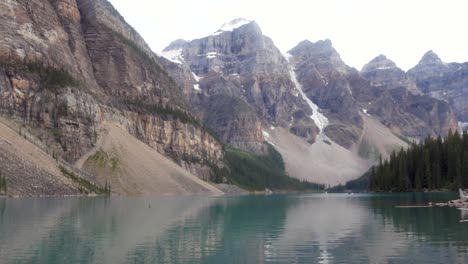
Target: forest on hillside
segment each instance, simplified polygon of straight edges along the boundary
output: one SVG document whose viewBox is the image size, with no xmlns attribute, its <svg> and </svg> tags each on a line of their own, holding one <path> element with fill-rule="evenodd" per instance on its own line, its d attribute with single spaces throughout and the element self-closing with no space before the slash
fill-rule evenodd
<svg viewBox="0 0 468 264">
<path fill-rule="evenodd" d="M 325 187 L 322 185 L 299 180 L 288 176 L 285 170 L 284 162 L 281 155 L 272 145 L 268 145 L 268 152 L 263 155 L 256 155 L 237 149 L 227 147 L 225 159 L 228 169 L 224 173 L 229 182 L 250 191 L 263 191 L 268 188 L 275 191 L 322 191 Z"/>
<path fill-rule="evenodd" d="M 393 191 L 400 192 L 411 191 L 447 189 L 454 190 L 460 188 L 468 188 L 468 130 L 462 133 L 449 131 L 448 135 L 444 137 L 439 136 L 438 138 L 428 137 L 424 140 L 418 143 L 412 143 L 408 149 L 402 149 L 398 152 L 393 152 L 388 160 L 382 160 L 368 172 L 369 178 L 368 187 L 370 191 L 382 192 Z"/>
</svg>

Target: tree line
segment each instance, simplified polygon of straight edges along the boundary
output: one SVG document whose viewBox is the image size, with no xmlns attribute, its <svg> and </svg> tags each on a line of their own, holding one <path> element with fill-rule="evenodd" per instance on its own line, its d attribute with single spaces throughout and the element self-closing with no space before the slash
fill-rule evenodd
<svg viewBox="0 0 468 264">
<path fill-rule="evenodd" d="M 452 190 L 468 187 L 468 130 L 462 133 L 449 131 L 448 135 L 444 137 L 438 136 L 437 138 L 429 137 L 418 143 L 412 143 L 408 149 L 402 149 L 398 152 L 393 152 L 388 160 L 383 161 L 380 157 L 379 164 L 370 169 L 369 175 L 369 191 L 396 191 L 398 192 L 443 189 L 448 189 Z"/>
</svg>

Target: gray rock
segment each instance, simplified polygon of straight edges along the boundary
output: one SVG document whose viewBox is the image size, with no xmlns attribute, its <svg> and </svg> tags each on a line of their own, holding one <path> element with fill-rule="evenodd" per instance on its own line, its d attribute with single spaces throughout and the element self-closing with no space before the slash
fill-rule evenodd
<svg viewBox="0 0 468 264">
<path fill-rule="evenodd" d="M 164 54 L 169 54 L 180 49 L 177 66 L 166 61 L 165 65 L 170 74 L 178 83 L 191 100 L 193 106 L 202 113 L 204 122 L 217 132 L 223 142 L 239 147 L 245 150 L 258 152 L 265 149 L 263 144 L 262 127 L 276 126 L 291 127 L 292 132 L 313 142 L 318 131 L 317 127 L 310 118 L 311 110 L 303 99 L 299 96 L 294 84 L 291 79 L 288 62 L 274 44 L 270 38 L 264 36 L 258 24 L 253 21 L 249 22 L 239 20 L 227 24 L 234 24 L 240 21 L 245 23 L 241 26 L 230 31 L 219 30 L 215 34 L 188 42 L 175 41 L 164 50 Z M 230 109 L 241 109 L 245 103 L 253 110 L 246 114 L 239 115 L 235 111 L 232 116 L 224 114 L 226 106 Z M 229 104 L 225 105 L 213 102 L 220 98 L 231 98 Z M 192 83 L 185 81 L 193 78 L 189 75 L 196 75 L 199 81 L 192 79 Z M 194 90 L 194 85 L 198 86 L 200 91 Z M 251 124 L 246 126 L 238 124 Z M 240 105 L 235 106 L 236 102 Z"/>
<path fill-rule="evenodd" d="M 464 122 L 468 122 L 468 63 L 445 63 L 432 51 L 427 52 L 416 66 L 408 71 L 408 76 L 414 80 L 421 91 L 430 96 L 447 102 L 452 106 L 459 121 Z"/>
</svg>

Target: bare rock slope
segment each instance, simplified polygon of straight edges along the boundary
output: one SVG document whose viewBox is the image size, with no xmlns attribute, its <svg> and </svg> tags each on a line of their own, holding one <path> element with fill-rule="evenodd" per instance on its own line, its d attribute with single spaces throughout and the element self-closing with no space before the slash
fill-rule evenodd
<svg viewBox="0 0 468 264">
<path fill-rule="evenodd" d="M 80 194 L 77 187 L 72 180 L 64 176 L 59 167 L 59 164 L 49 155 L 29 141 L 24 137 L 4 123 L 0 121 L 0 165 L 2 176 L 7 177 L 7 195 L 51 195 L 58 194 L 73 195 Z"/>
<path fill-rule="evenodd" d="M 185 170 L 173 161 L 165 157 L 149 146 L 132 136 L 123 126 L 116 124 L 105 124 L 106 132 L 99 144 L 95 148 L 83 164 L 83 168 L 93 173 L 96 177 L 96 181 L 104 185 L 106 182 L 112 186 L 113 190 L 119 193 L 136 194 L 198 194 L 202 193 L 219 195 L 223 193 L 213 186 Z"/>
</svg>

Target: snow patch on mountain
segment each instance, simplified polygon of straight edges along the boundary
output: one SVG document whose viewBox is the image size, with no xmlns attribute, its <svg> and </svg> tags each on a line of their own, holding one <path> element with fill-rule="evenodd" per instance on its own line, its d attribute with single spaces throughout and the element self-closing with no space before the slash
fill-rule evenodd
<svg viewBox="0 0 468 264">
<path fill-rule="evenodd" d="M 297 79 L 294 66 L 290 64 L 289 65 L 289 71 L 291 78 L 291 79 L 295 85 L 296 89 L 300 92 L 299 93 L 302 97 L 307 103 L 311 109 L 312 110 L 312 114 L 310 117 L 314 122 L 316 124 L 320 131 L 319 135 L 316 137 L 318 137 L 322 134 L 323 130 L 327 127 L 329 122 L 327 118 L 322 114 L 320 108 L 309 99 L 302 89 L 302 86 Z M 289 62 L 292 57 L 291 53 L 284 56 L 288 61 Z"/>
<path fill-rule="evenodd" d="M 194 90 L 198 91 L 202 91 L 201 90 L 199 83 L 202 78 L 202 77 L 197 76 L 193 71 L 192 74 L 192 75 L 196 82 L 193 86 L 194 88 Z"/>
<path fill-rule="evenodd" d="M 192 71 L 192 76 L 193 76 L 197 83 L 203 78 L 198 76 L 193 72 Z"/>
<path fill-rule="evenodd" d="M 368 116 L 372 116 L 368 113 L 368 109 L 363 108 L 362 111 L 363 109 L 364 114 L 366 114 Z"/>
<path fill-rule="evenodd" d="M 158 55 L 165 58 L 172 62 L 179 64 L 183 64 L 184 62 L 184 60 L 182 54 L 182 49 L 178 49 L 176 50 L 163 51 Z"/>
<path fill-rule="evenodd" d="M 208 52 L 207 54 L 206 52 L 206 56 L 209 60 L 210 59 L 216 58 L 217 54 L 216 52 Z"/>
<path fill-rule="evenodd" d="M 276 145 L 270 140 L 271 135 L 267 132 L 268 131 L 262 130 L 262 133 L 265 141 L 274 146 Z"/>
<path fill-rule="evenodd" d="M 396 67 L 384 66 L 379 66 L 381 67 L 377 67 L 376 70 L 382 70 L 393 69 Z"/>
<path fill-rule="evenodd" d="M 248 20 L 243 18 L 239 18 L 226 23 L 217 31 L 212 35 L 215 36 L 221 34 L 225 32 L 232 32 L 233 30 L 245 25 L 249 24 L 254 21 L 250 20 Z"/>
</svg>

